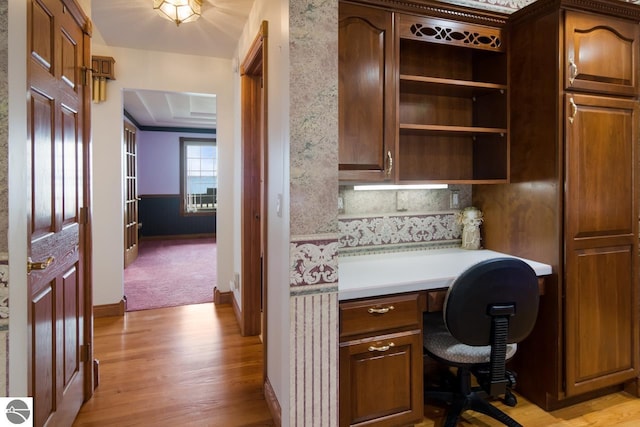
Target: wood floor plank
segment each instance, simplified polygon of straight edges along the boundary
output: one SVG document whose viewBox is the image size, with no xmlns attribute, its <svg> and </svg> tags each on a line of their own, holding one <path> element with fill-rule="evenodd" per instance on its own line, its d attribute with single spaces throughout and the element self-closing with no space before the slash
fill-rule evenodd
<svg viewBox="0 0 640 427">
<path fill-rule="evenodd" d="M 498 401 L 493 403 L 525 427 L 621 427 L 640 426 L 640 399 L 624 392 L 618 392 L 551 412 L 547 412 L 528 401 L 523 396 L 518 396 L 518 406 L 509 408 Z M 466 411 L 458 424 L 459 427 L 504 427 L 501 423 L 487 416 L 471 411 Z M 425 407 L 425 417 L 422 423 L 416 425 L 416 427 L 438 427 L 443 425 L 446 414 L 444 406 L 428 403 Z"/>
<path fill-rule="evenodd" d="M 135 426 L 238 427 L 274 426 L 262 391 L 262 345 L 257 337 L 241 337 L 232 308 L 210 304 L 197 305 L 130 312 L 126 316 L 95 319 L 94 345 L 96 358 L 100 359 L 100 384 L 93 398 L 83 406 L 73 427 Z M 634 427 L 640 425 L 640 399 L 626 393 L 620 392 L 551 412 L 546 412 L 520 396 L 518 405 L 513 408 L 495 403 L 526 427 Z M 429 404 L 425 406 L 425 419 L 416 427 L 438 427 L 443 425 L 445 410 L 440 406 Z M 483 415 L 468 411 L 458 426 L 498 427 L 502 424 Z"/>
<path fill-rule="evenodd" d="M 100 362 L 100 384 L 92 399 L 83 406 L 73 427 L 96 426 L 213 426 L 274 426 L 262 391 L 262 345 L 257 337 L 241 337 L 232 308 L 210 304 L 197 304 L 188 306 L 129 312 L 125 316 L 95 319 L 94 332 L 94 355 Z"/>
</svg>

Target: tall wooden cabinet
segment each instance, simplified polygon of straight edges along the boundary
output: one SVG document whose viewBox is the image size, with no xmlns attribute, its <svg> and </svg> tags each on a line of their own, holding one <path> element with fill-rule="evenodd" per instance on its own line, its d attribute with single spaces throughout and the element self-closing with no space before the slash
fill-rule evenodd
<svg viewBox="0 0 640 427">
<path fill-rule="evenodd" d="M 484 211 L 484 243 L 486 247 L 552 264 L 554 274 L 547 282 L 535 330 L 520 347 L 515 362 L 520 392 L 544 409 L 552 409 L 615 387 L 638 390 L 639 363 L 638 188 L 638 119 L 638 63 L 640 7 L 616 1 L 540 0 L 513 15 L 510 22 L 511 112 L 511 185 L 473 186 L 474 204 Z"/>
</svg>

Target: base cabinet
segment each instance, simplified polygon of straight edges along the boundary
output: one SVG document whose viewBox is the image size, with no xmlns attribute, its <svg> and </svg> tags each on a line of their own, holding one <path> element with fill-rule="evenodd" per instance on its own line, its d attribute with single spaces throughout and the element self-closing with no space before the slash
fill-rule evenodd
<svg viewBox="0 0 640 427">
<path fill-rule="evenodd" d="M 340 339 L 339 358 L 340 380 L 339 411 L 340 426 L 396 426 L 411 425 L 423 420 L 423 370 L 422 315 L 426 299 L 420 292 L 400 295 L 344 302 L 340 304 Z"/>
<path fill-rule="evenodd" d="M 340 363 L 341 381 L 340 386 L 341 426 L 393 426 L 410 424 L 422 418 L 422 404 L 416 404 L 416 397 L 420 395 L 421 381 L 417 381 L 415 369 L 420 365 L 422 357 L 422 341 L 420 331 L 411 331 L 402 333 L 376 337 L 360 342 L 348 343 L 340 347 Z M 415 360 L 418 355 L 419 361 Z"/>
</svg>

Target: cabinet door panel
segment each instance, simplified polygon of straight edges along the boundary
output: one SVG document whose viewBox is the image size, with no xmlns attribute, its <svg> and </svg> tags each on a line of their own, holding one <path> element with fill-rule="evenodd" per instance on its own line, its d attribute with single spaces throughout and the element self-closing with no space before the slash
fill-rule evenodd
<svg viewBox="0 0 640 427">
<path fill-rule="evenodd" d="M 395 133 L 395 89 L 393 69 L 393 15 L 389 12 L 371 8 L 344 3 L 340 3 L 339 8 L 339 142 L 339 161 L 340 179 L 345 180 L 354 180 L 377 181 L 390 179 L 389 168 L 389 157 L 393 158 L 393 141 Z"/>
<path fill-rule="evenodd" d="M 565 296 L 566 394 L 571 396 L 618 384 L 637 377 L 639 344 L 638 338 L 637 207 L 635 168 L 637 161 L 637 133 L 638 107 L 635 101 L 593 96 L 567 95 L 566 148 L 566 274 Z"/>
<path fill-rule="evenodd" d="M 568 238 L 582 241 L 619 236 L 631 237 L 636 223 L 634 189 L 634 168 L 633 161 L 636 151 L 634 141 L 637 141 L 636 124 L 638 117 L 638 108 L 635 101 L 580 95 L 567 95 L 566 107 L 568 115 L 566 132 L 567 136 L 567 189 L 569 208 L 567 212 Z"/>
<path fill-rule="evenodd" d="M 632 326 L 637 323 L 637 315 L 634 310 L 637 294 L 632 263 L 635 259 L 633 246 L 576 250 L 568 256 L 566 297 L 567 303 L 566 336 L 567 341 L 566 390 L 568 396 L 574 395 L 621 383 L 637 377 L 638 355 L 638 344 L 636 328 Z"/>
<path fill-rule="evenodd" d="M 639 30 L 638 25 L 634 22 L 577 12 L 567 11 L 565 21 L 566 62 L 565 66 L 565 87 L 617 94 L 630 95 L 637 93 L 638 46 Z"/>
<path fill-rule="evenodd" d="M 365 340 L 340 344 L 340 426 L 358 425 L 393 426 L 410 424 L 421 420 L 423 416 L 422 387 L 422 334 L 420 330 L 375 337 Z"/>
</svg>

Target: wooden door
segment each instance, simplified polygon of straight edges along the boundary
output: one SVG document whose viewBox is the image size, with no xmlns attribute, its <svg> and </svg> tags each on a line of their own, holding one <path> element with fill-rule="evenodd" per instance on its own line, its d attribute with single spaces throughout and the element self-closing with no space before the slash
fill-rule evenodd
<svg viewBox="0 0 640 427">
<path fill-rule="evenodd" d="M 565 88 L 601 92 L 625 95 L 634 95 L 638 93 L 638 54 L 640 34 L 640 26 L 634 21 L 572 11 L 565 11 Z"/>
<path fill-rule="evenodd" d="M 394 62 L 393 14 L 384 10 L 339 2 L 339 83 L 338 87 L 339 109 L 339 174 L 341 180 L 372 181 L 392 180 L 393 160 L 395 156 L 395 118 L 396 104 Z"/>
<path fill-rule="evenodd" d="M 124 180 L 124 193 L 125 197 L 124 204 L 124 266 L 125 268 L 133 262 L 138 256 L 138 201 L 137 178 L 137 154 L 136 127 L 126 122 L 124 124 L 124 148 L 125 158 L 124 171 L 125 175 Z"/>
<path fill-rule="evenodd" d="M 28 216 L 28 254 L 33 263 L 29 263 L 28 292 L 29 393 L 34 399 L 34 426 L 62 426 L 71 424 L 82 403 L 92 393 L 91 335 L 92 321 L 89 262 L 87 257 L 90 252 L 88 171 L 89 111 L 90 99 L 86 85 L 85 65 L 89 64 L 89 36 L 82 28 L 90 28 L 88 19 L 73 0 L 31 0 L 28 4 L 28 157 L 30 161 L 27 167 L 30 192 Z"/>
<path fill-rule="evenodd" d="M 637 163 L 638 105 L 637 101 L 603 97 L 567 94 L 565 107 L 568 114 L 566 121 L 566 206 L 565 221 L 566 243 L 566 287 L 565 291 L 566 335 L 566 394 L 570 396 L 625 382 L 638 377 L 638 356 L 640 344 L 638 338 L 638 232 L 635 167 Z"/>
</svg>

